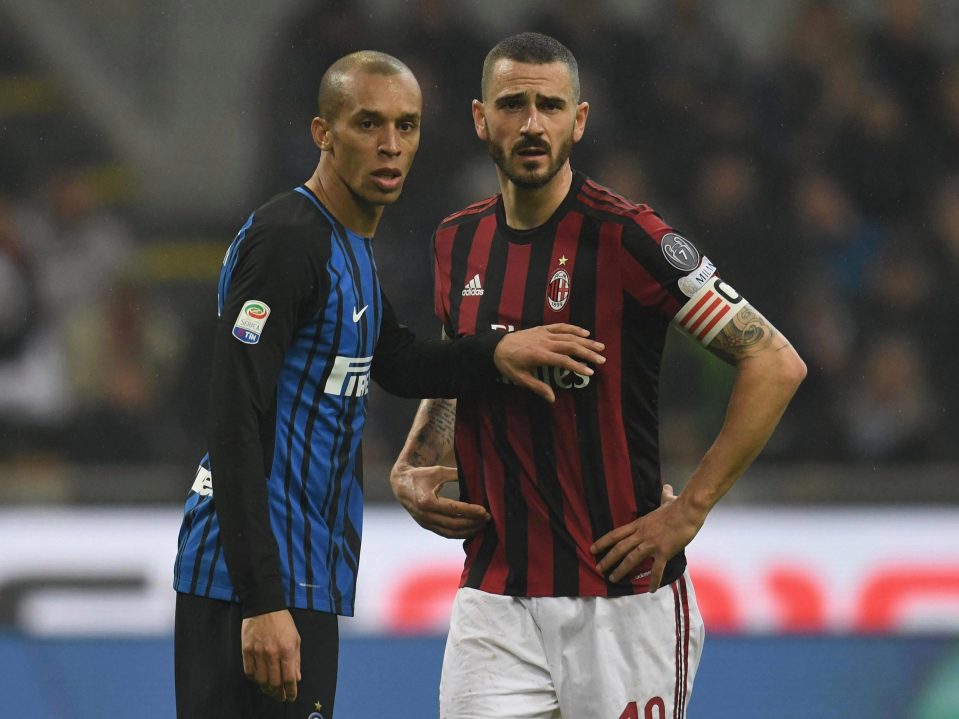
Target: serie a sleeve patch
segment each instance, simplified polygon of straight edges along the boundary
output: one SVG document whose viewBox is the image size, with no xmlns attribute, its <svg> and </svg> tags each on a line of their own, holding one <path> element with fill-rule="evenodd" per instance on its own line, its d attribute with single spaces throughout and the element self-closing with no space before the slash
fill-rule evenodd
<svg viewBox="0 0 959 719">
<path fill-rule="evenodd" d="M 714 274 L 690 299 L 680 310 L 674 319 L 677 324 L 706 347 L 735 315 L 741 309 L 748 304 L 736 290 L 716 276 Z"/>
<path fill-rule="evenodd" d="M 231 333 L 235 338 L 246 344 L 258 344 L 271 310 L 265 302 L 254 300 L 244 302 Z"/>
</svg>

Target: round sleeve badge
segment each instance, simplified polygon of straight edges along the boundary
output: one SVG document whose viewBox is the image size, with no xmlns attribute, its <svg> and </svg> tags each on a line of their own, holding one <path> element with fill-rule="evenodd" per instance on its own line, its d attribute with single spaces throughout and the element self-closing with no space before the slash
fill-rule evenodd
<svg viewBox="0 0 959 719">
<path fill-rule="evenodd" d="M 687 239 L 676 233 L 671 232 L 664 235 L 661 241 L 662 251 L 667 261 L 674 267 L 682 271 L 687 272 L 694 270 L 700 264 L 700 255 L 697 249 Z"/>
</svg>

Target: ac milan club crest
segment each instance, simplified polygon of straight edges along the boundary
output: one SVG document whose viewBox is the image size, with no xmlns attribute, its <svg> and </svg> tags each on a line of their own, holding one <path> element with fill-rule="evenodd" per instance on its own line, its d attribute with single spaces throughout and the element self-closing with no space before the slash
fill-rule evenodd
<svg viewBox="0 0 959 719">
<path fill-rule="evenodd" d="M 570 277 L 566 270 L 562 269 L 557 269 L 550 279 L 547 290 L 547 300 L 552 310 L 559 311 L 566 305 L 570 292 Z"/>
</svg>

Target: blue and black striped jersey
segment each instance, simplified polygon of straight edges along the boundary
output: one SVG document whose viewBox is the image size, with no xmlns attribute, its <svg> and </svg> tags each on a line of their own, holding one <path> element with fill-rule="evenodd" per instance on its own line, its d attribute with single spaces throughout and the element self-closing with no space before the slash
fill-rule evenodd
<svg viewBox="0 0 959 719">
<path fill-rule="evenodd" d="M 362 464 L 360 448 L 370 376 L 391 392 L 407 396 L 456 396 L 467 390 L 466 381 L 492 381 L 495 332 L 471 344 L 418 341 L 398 323 L 379 285 L 371 241 L 344 228 L 305 186 L 276 197 L 250 216 L 226 252 L 218 286 L 218 319 L 209 407 L 208 454 L 203 458 L 185 506 L 174 579 L 176 591 L 242 603 L 245 617 L 289 606 L 352 615 L 362 527 Z"/>
</svg>

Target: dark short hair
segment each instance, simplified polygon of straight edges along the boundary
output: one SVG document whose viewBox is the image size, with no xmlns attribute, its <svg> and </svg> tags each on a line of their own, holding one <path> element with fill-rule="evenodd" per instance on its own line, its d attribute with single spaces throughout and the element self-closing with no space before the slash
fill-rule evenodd
<svg viewBox="0 0 959 719">
<path fill-rule="evenodd" d="M 502 59 L 531 64 L 546 64 L 561 62 L 567 66 L 569 72 L 574 101 L 579 102 L 580 88 L 577 62 L 571 51 L 564 45 L 553 37 L 538 32 L 524 32 L 504 39 L 491 49 L 484 60 L 481 89 L 483 99 L 486 99 L 495 64 Z"/>
<path fill-rule="evenodd" d="M 404 73 L 412 75 L 412 71 L 400 60 L 390 55 L 377 51 L 364 50 L 349 54 L 336 61 L 326 70 L 321 79 L 317 99 L 319 116 L 328 121 L 335 119 L 345 103 L 345 87 L 346 75 L 355 70 L 372 74 L 393 75 Z"/>
</svg>

